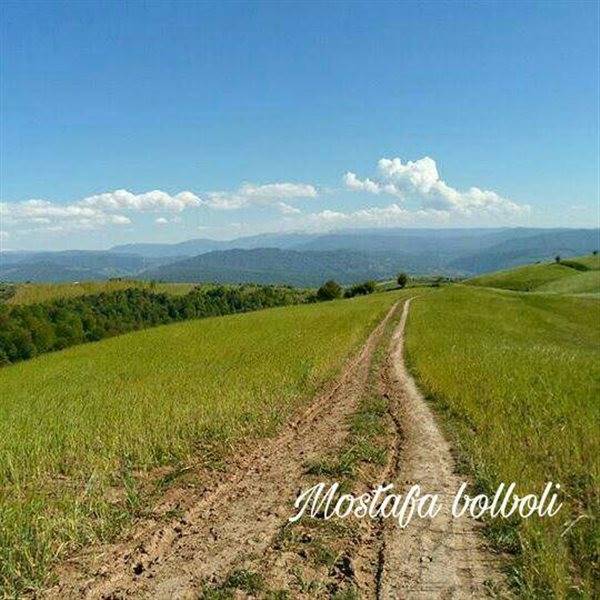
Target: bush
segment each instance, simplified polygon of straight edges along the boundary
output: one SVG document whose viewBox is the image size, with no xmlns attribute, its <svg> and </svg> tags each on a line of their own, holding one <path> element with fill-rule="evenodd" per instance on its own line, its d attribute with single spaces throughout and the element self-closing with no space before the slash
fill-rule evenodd
<svg viewBox="0 0 600 600">
<path fill-rule="evenodd" d="M 333 280 L 329 280 L 318 289 L 317 294 L 317 298 L 322 301 L 333 300 L 341 297 L 342 293 L 342 288 L 337 282 Z"/>
<path fill-rule="evenodd" d="M 406 287 L 407 284 L 409 280 L 409 278 L 407 274 L 403 272 L 402 272 L 397 275 L 397 279 L 396 280 L 399 287 L 402 288 Z"/>
<path fill-rule="evenodd" d="M 345 290 L 344 297 L 349 298 L 353 297 L 357 295 L 367 295 L 373 293 L 376 289 L 376 282 L 371 280 L 358 284 L 357 284 Z"/>
</svg>

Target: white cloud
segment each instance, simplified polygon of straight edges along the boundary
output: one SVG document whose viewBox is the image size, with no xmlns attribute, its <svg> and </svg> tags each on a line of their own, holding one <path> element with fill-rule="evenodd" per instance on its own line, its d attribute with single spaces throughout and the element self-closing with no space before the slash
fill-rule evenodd
<svg viewBox="0 0 600 600">
<path fill-rule="evenodd" d="M 381 194 L 383 193 L 396 196 L 403 198 L 402 192 L 393 184 L 389 183 L 378 183 L 368 178 L 361 180 L 352 172 L 347 172 L 344 177 L 344 182 L 347 188 L 353 191 L 362 191 L 374 194 Z"/>
<path fill-rule="evenodd" d="M 140 194 L 134 194 L 124 189 L 114 191 L 91 196 L 83 199 L 76 203 L 78 206 L 92 207 L 108 211 L 122 210 L 145 211 L 168 211 L 179 212 L 187 208 L 201 205 L 201 199 L 190 191 L 183 191 L 173 196 L 161 190 L 155 190 Z"/>
<path fill-rule="evenodd" d="M 283 202 L 278 202 L 276 206 L 282 214 L 288 215 L 295 214 L 300 214 L 302 211 L 296 207 L 295 207 Z"/>
<path fill-rule="evenodd" d="M 245 183 L 234 191 L 216 191 L 205 194 L 202 203 L 211 208 L 218 210 L 234 210 L 253 205 L 265 206 L 270 205 L 275 205 L 281 209 L 285 206 L 291 209 L 296 210 L 283 200 L 291 201 L 299 199 L 314 198 L 318 196 L 318 190 L 311 184 L 282 182 L 259 185 Z"/>
<path fill-rule="evenodd" d="M 521 205 L 503 197 L 495 192 L 474 187 L 462 192 L 453 188 L 440 178 L 436 163 L 431 157 L 426 157 L 405 163 L 399 158 L 382 158 L 378 163 L 378 180 L 360 179 L 353 173 L 349 172 L 343 177 L 348 190 L 365 192 L 373 194 L 388 194 L 403 199 L 416 199 L 424 210 L 452 213 L 468 216 L 485 214 L 499 216 L 516 216 L 528 214 L 530 210 L 529 205 Z"/>
<path fill-rule="evenodd" d="M 159 225 L 164 225 L 168 223 L 168 221 L 167 219 L 163 217 L 160 217 L 155 219 L 155 223 Z"/>
<path fill-rule="evenodd" d="M 95 229 L 112 225 L 120 226 L 131 224 L 131 219 L 122 213 L 135 211 L 142 212 L 166 211 L 178 213 L 187 208 L 201 206 L 201 199 L 190 191 L 184 191 L 173 196 L 160 190 L 156 190 L 136 195 L 124 189 L 114 191 L 90 196 L 68 204 L 54 203 L 46 200 L 36 199 L 13 203 L 0 203 L 0 212 L 5 226 L 18 228 L 22 232 L 54 232 Z M 178 217 L 173 217 L 170 222 L 178 222 Z"/>
<path fill-rule="evenodd" d="M 34 199 L 16 203 L 0 203 L 0 213 L 4 225 L 17 227 L 26 226 L 33 230 L 46 231 L 63 231 L 93 229 L 101 226 L 112 225 L 126 225 L 132 223 L 129 218 L 121 214 L 107 213 L 97 208 L 77 204 L 61 205 L 44 200 Z"/>
<path fill-rule="evenodd" d="M 303 219 L 303 224 L 307 229 L 318 230 L 329 229 L 337 227 L 393 227 L 411 225 L 434 224 L 444 224 L 448 222 L 451 215 L 446 211 L 437 211 L 429 209 L 415 210 L 409 210 L 396 203 L 381 207 L 368 207 L 348 212 L 343 212 L 327 210 L 306 215 Z"/>
</svg>

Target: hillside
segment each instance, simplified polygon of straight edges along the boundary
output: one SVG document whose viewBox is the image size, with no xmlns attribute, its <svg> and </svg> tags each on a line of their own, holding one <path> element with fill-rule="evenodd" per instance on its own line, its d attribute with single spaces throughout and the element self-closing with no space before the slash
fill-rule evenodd
<svg viewBox="0 0 600 600">
<path fill-rule="evenodd" d="M 564 258 L 587 254 L 599 249 L 600 241 L 600 232 L 596 229 L 580 229 L 578 230 L 522 230 L 526 235 L 513 236 L 500 239 L 494 244 L 484 248 L 480 248 L 471 254 L 462 256 L 449 262 L 448 267 L 466 273 L 483 273 L 541 261 L 548 261 L 558 254 Z"/>
<path fill-rule="evenodd" d="M 467 284 L 471 285 L 519 291 L 528 291 L 574 293 L 600 293 L 600 264 L 598 256 L 590 256 L 578 257 L 556 263 L 535 264 L 485 275 L 467 280 Z"/>
<path fill-rule="evenodd" d="M 195 284 L 181 283 L 176 284 L 160 283 L 153 284 L 136 280 L 119 279 L 115 280 L 83 281 L 76 283 L 71 282 L 65 283 L 27 283 L 11 285 L 14 289 L 7 299 L 7 304 L 29 304 L 58 299 L 63 299 L 104 292 L 106 293 L 131 288 L 148 289 L 156 293 L 163 292 L 169 294 L 182 295 L 192 290 Z"/>
<path fill-rule="evenodd" d="M 159 267 L 217 251 L 271 249 L 314 253 L 303 258 L 306 264 L 313 264 L 313 273 L 334 272 L 341 266 L 341 273 L 350 282 L 381 272 L 384 276 L 391 275 L 390 266 L 415 274 L 465 276 L 507 268 L 541 260 L 547 261 L 557 254 L 567 258 L 597 249 L 600 237 L 597 229 L 530 229 L 526 228 L 466 229 L 375 229 L 342 230 L 326 233 L 300 233 L 264 234 L 225 241 L 205 239 L 190 240 L 178 243 L 135 243 L 116 246 L 107 251 L 29 252 L 4 251 L 0 255 L 0 281 L 16 282 L 23 281 L 65 282 L 118 277 L 139 277 L 141 273 L 155 269 L 168 281 L 181 281 L 185 270 L 189 281 L 198 281 L 213 277 L 214 256 L 205 264 L 198 260 L 199 271 L 190 263 L 177 265 L 174 269 Z M 242 259 L 240 254 L 220 255 L 219 266 L 228 277 L 222 281 L 237 282 L 242 277 L 259 277 L 254 282 L 285 281 L 299 285 L 307 285 L 303 267 L 286 279 L 264 279 L 262 261 L 268 259 L 260 253 L 250 252 L 243 260 L 242 273 L 240 267 Z M 339 256 L 334 261 L 330 254 L 313 254 L 337 252 Z M 363 260 L 357 261 L 356 253 L 363 254 Z M 343 259 L 342 253 L 350 253 Z"/>
<path fill-rule="evenodd" d="M 598 399 L 600 375 L 600 301 L 593 299 L 537 294 L 512 293 L 466 286 L 450 286 L 415 300 L 408 332 L 407 347 L 409 362 L 422 390 L 431 398 L 441 420 L 480 490 L 495 490 L 500 482 L 516 482 L 521 493 L 537 493 L 547 481 L 559 482 L 565 491 L 563 510 L 557 519 L 495 520 L 488 524 L 488 537 L 500 552 L 516 553 L 511 570 L 519 598 L 568 598 L 575 588 L 579 598 L 597 597 L 597 521 L 587 515 L 597 515 L 600 455 Z"/>
<path fill-rule="evenodd" d="M 87 280 L 103 280 L 113 277 L 124 277 L 131 276 L 154 265 L 164 263 L 166 259 L 155 259 L 133 254 L 124 254 L 99 251 L 76 251 L 52 252 L 3 252 L 0 256 L 0 281 L 19 282 L 33 281 L 38 282 L 69 282 Z"/>
<path fill-rule="evenodd" d="M 261 248 L 250 250 L 232 250 L 212 252 L 145 271 L 140 276 L 146 279 L 153 279 L 172 282 L 183 282 L 188 281 L 230 283 L 254 282 L 265 284 L 289 284 L 301 286 L 316 286 L 328 279 L 334 279 L 343 284 L 369 279 L 378 279 L 394 275 L 404 264 L 401 258 L 339 250 L 326 252 L 285 250 L 273 248 Z"/>
<path fill-rule="evenodd" d="M 19 590 L 45 581 L 55 559 L 78 547 L 116 536 L 127 522 L 149 506 L 151 499 L 193 466 L 222 470 L 237 443 L 272 435 L 292 413 L 308 404 L 317 389 L 337 374 L 347 358 L 359 348 L 399 295 L 386 292 L 356 299 L 260 311 L 251 314 L 197 320 L 145 330 L 43 356 L 3 368 L 0 389 L 0 486 L 4 492 L 0 500 L 0 586 L 11 597 L 20 597 Z"/>
</svg>

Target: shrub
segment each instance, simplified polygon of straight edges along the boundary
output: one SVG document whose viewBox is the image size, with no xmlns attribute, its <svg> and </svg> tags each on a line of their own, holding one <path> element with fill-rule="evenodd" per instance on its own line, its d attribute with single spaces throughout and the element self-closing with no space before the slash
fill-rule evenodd
<svg viewBox="0 0 600 600">
<path fill-rule="evenodd" d="M 355 285 L 345 290 L 344 297 L 349 298 L 353 297 L 357 295 L 367 295 L 373 293 L 376 289 L 376 282 L 371 280 L 359 284 L 355 284 Z"/>
<path fill-rule="evenodd" d="M 406 287 L 407 284 L 409 280 L 407 273 L 402 272 L 397 275 L 397 279 L 396 280 L 399 287 L 402 288 Z"/>
<path fill-rule="evenodd" d="M 333 280 L 329 280 L 321 286 L 317 292 L 317 298 L 322 301 L 333 300 L 341 297 L 342 293 L 342 288 L 337 282 Z"/>
</svg>

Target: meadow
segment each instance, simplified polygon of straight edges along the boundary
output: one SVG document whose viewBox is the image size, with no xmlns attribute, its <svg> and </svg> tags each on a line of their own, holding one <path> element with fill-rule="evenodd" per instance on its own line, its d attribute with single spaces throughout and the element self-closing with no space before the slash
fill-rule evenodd
<svg viewBox="0 0 600 600">
<path fill-rule="evenodd" d="M 241 440 L 270 435 L 324 383 L 332 378 L 400 295 L 390 292 L 347 300 L 271 309 L 252 313 L 189 321 L 135 332 L 41 356 L 2 369 L 0 383 L 0 484 L 0 581 L 7 596 L 46 584 L 51 567 L 58 559 L 82 545 L 113 538 L 119 530 L 148 505 L 152 495 L 139 493 L 142 485 L 147 491 L 149 473 L 162 466 L 160 483 L 191 466 L 218 468 Z"/>
<path fill-rule="evenodd" d="M 589 255 L 563 260 L 559 262 L 534 264 L 483 275 L 470 279 L 465 282 L 470 285 L 518 291 L 531 291 L 565 293 L 595 293 L 600 294 L 600 255 Z"/>
<path fill-rule="evenodd" d="M 162 283 L 146 282 L 134 280 L 117 279 L 105 281 L 85 281 L 74 283 L 36 283 L 14 284 L 14 294 L 7 300 L 8 304 L 30 304 L 63 298 L 70 298 L 104 292 L 112 292 L 131 288 L 146 289 L 158 293 L 165 293 L 177 295 L 186 294 L 194 288 L 196 284 L 190 283 Z"/>
<path fill-rule="evenodd" d="M 521 294 L 463 286 L 452 286 L 414 300 L 408 324 L 407 348 L 409 364 L 422 389 L 434 403 L 451 438 L 458 448 L 462 469 L 472 475 L 478 488 L 489 493 L 501 482 L 516 482 L 521 493 L 540 493 L 547 480 L 562 484 L 564 507 L 555 518 L 489 522 L 488 534 L 498 548 L 515 554 L 510 578 L 522 598 L 598 597 L 598 563 L 600 471 L 600 418 L 598 407 L 600 372 L 600 303 L 594 299 L 542 294 Z M 568 267 L 548 266 L 556 272 Z"/>
</svg>

